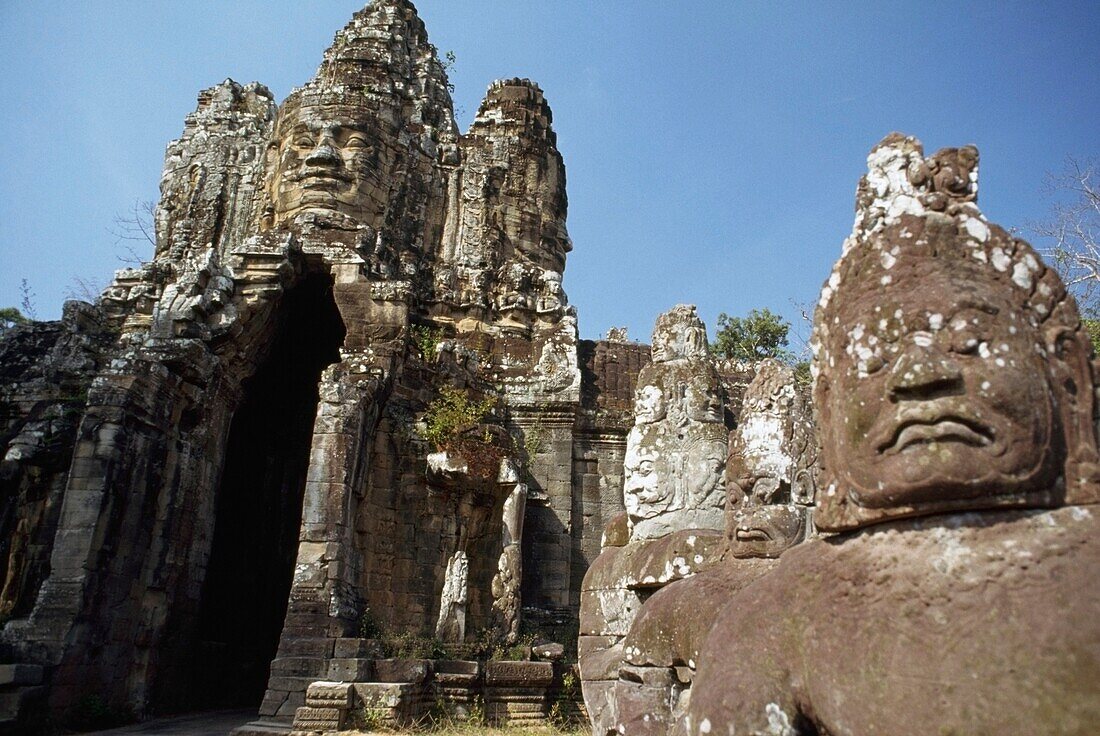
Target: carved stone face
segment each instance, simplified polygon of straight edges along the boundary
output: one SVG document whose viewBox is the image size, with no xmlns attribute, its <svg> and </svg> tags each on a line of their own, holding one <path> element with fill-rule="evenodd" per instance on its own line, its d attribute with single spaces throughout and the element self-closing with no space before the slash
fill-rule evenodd
<svg viewBox="0 0 1100 736">
<path fill-rule="evenodd" d="M 379 177 L 380 165 L 377 134 L 365 120 L 361 110 L 330 105 L 303 105 L 280 123 L 273 191 L 276 225 L 304 211 L 333 212 L 361 220 L 367 219 L 379 205 L 372 202 L 370 196 L 371 181 Z"/>
<path fill-rule="evenodd" d="M 686 495 L 685 504 L 695 506 L 706 503 L 709 498 L 716 498 L 716 491 L 724 496 L 724 480 L 728 446 L 727 441 L 721 436 L 704 436 L 692 442 L 683 453 L 682 481 L 685 485 Z M 713 435 L 721 433 L 707 431 L 703 428 L 702 433 Z"/>
<path fill-rule="evenodd" d="M 706 328 L 697 315 L 694 305 L 678 305 L 657 318 L 652 337 L 651 358 L 654 364 L 687 358 L 705 358 L 708 352 L 707 345 Z"/>
<path fill-rule="evenodd" d="M 637 391 L 634 405 L 635 419 L 635 424 L 650 424 L 662 420 L 666 415 L 667 409 L 663 394 L 659 387 L 652 385 L 641 386 Z"/>
<path fill-rule="evenodd" d="M 672 497 L 671 488 L 664 485 L 657 465 L 660 461 L 659 453 L 651 446 L 645 433 L 640 432 L 636 426 L 631 432 L 633 442 L 629 444 L 624 461 L 624 498 L 627 509 L 633 516 L 646 517 L 655 515 L 667 509 L 668 503 Z"/>
<path fill-rule="evenodd" d="M 990 266 L 948 246 L 936 256 L 901 257 L 889 271 L 888 288 L 881 288 L 880 271 L 871 271 L 873 286 L 847 294 L 837 313 L 842 329 L 833 329 L 819 380 L 818 401 L 824 400 L 822 427 L 826 460 L 854 504 L 872 509 L 977 499 L 988 494 L 1025 493 L 1051 484 L 1057 474 L 1050 448 L 1055 419 L 1042 338 L 1023 307 L 1020 295 L 993 277 Z"/>
<path fill-rule="evenodd" d="M 800 542 L 805 534 L 805 509 L 792 504 L 771 504 L 767 505 L 747 505 L 732 511 L 730 542 L 730 553 L 736 558 L 777 558 L 783 551 Z"/>
</svg>

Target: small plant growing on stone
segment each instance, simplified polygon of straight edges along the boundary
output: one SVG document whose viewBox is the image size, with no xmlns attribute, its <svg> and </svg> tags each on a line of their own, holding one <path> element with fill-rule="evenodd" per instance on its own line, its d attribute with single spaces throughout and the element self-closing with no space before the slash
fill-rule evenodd
<svg viewBox="0 0 1100 736">
<path fill-rule="evenodd" d="M 360 617 L 359 624 L 359 637 L 365 639 L 382 639 L 385 633 L 383 628 L 369 607 L 365 607 Z"/>
<path fill-rule="evenodd" d="M 561 686 L 554 701 L 551 706 L 548 716 L 549 723 L 558 731 L 572 731 L 580 725 L 580 715 L 576 705 L 579 694 L 577 678 L 572 671 L 568 671 L 562 675 Z"/>
<path fill-rule="evenodd" d="M 397 633 L 384 632 L 380 638 L 383 651 L 386 656 L 399 659 L 440 659 L 447 656 L 446 648 L 440 640 L 430 637 L 421 636 L 409 631 Z"/>
<path fill-rule="evenodd" d="M 372 732 L 388 730 L 389 726 L 386 719 L 387 709 L 381 706 L 377 701 L 372 698 L 364 703 L 355 713 L 355 723 L 357 730 Z"/>
<path fill-rule="evenodd" d="M 439 345 L 443 336 L 442 330 L 422 325 L 412 326 L 411 335 L 413 342 L 416 346 L 420 355 L 423 360 L 430 361 L 435 359 Z"/>
<path fill-rule="evenodd" d="M 423 433 L 425 439 L 437 450 L 444 450 L 460 437 L 462 433 L 472 429 L 482 422 L 490 413 L 495 403 L 494 397 L 488 397 L 480 401 L 473 400 L 463 391 L 452 386 L 443 385 L 440 390 L 438 398 L 430 403 L 424 416 L 425 429 Z"/>
<path fill-rule="evenodd" d="M 544 426 L 540 415 L 534 424 L 523 429 L 523 450 L 529 462 L 532 459 L 545 448 L 547 431 Z"/>
<path fill-rule="evenodd" d="M 488 725 L 487 715 L 484 700 L 482 696 L 479 694 L 474 697 L 473 701 L 468 708 L 466 722 L 470 725 L 476 727 L 484 727 Z"/>
</svg>

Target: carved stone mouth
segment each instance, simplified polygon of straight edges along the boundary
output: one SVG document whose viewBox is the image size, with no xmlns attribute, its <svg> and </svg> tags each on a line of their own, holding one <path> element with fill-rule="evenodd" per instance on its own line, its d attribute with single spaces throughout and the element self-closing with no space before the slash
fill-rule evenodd
<svg viewBox="0 0 1100 736">
<path fill-rule="evenodd" d="M 307 188 L 312 187 L 330 187 L 349 182 L 350 178 L 345 174 L 336 170 L 326 169 L 309 169 L 295 177 L 295 181 Z"/>
<path fill-rule="evenodd" d="M 932 419 L 911 419 L 900 422 L 888 441 L 879 447 L 880 453 L 893 453 L 900 452 L 911 446 L 936 442 L 956 442 L 977 447 L 992 445 L 995 440 L 992 429 L 970 418 L 953 416 L 945 416 Z"/>
<path fill-rule="evenodd" d="M 737 541 L 754 542 L 762 542 L 771 541 L 771 535 L 763 529 L 757 528 L 737 528 L 735 532 L 735 537 Z"/>
</svg>

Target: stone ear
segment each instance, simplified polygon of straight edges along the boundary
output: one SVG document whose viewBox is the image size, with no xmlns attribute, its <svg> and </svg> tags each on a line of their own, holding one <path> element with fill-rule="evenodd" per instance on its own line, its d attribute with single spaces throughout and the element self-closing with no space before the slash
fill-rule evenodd
<svg viewBox="0 0 1100 736">
<path fill-rule="evenodd" d="M 1064 477 L 1066 491 L 1065 504 L 1071 505 L 1100 503 L 1100 453 L 1098 449 L 1095 411 L 1096 399 L 1090 345 L 1082 329 L 1072 330 L 1062 326 L 1050 325 L 1043 333 L 1056 409 L 1060 416 L 1064 438 L 1066 455 Z"/>
</svg>

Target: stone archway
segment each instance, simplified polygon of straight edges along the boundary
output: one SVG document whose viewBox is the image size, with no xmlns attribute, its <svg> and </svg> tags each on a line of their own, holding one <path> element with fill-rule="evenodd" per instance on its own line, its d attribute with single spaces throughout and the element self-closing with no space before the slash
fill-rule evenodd
<svg viewBox="0 0 1100 736">
<path fill-rule="evenodd" d="M 346 332 L 332 295 L 332 279 L 325 273 L 303 277 L 280 301 L 267 357 L 243 384 L 241 401 L 230 426 L 222 475 L 217 494 L 214 534 L 199 610 L 191 707 L 259 705 L 283 625 L 299 539 L 303 497 L 318 399 L 318 385 L 323 368 L 337 361 Z"/>
</svg>

